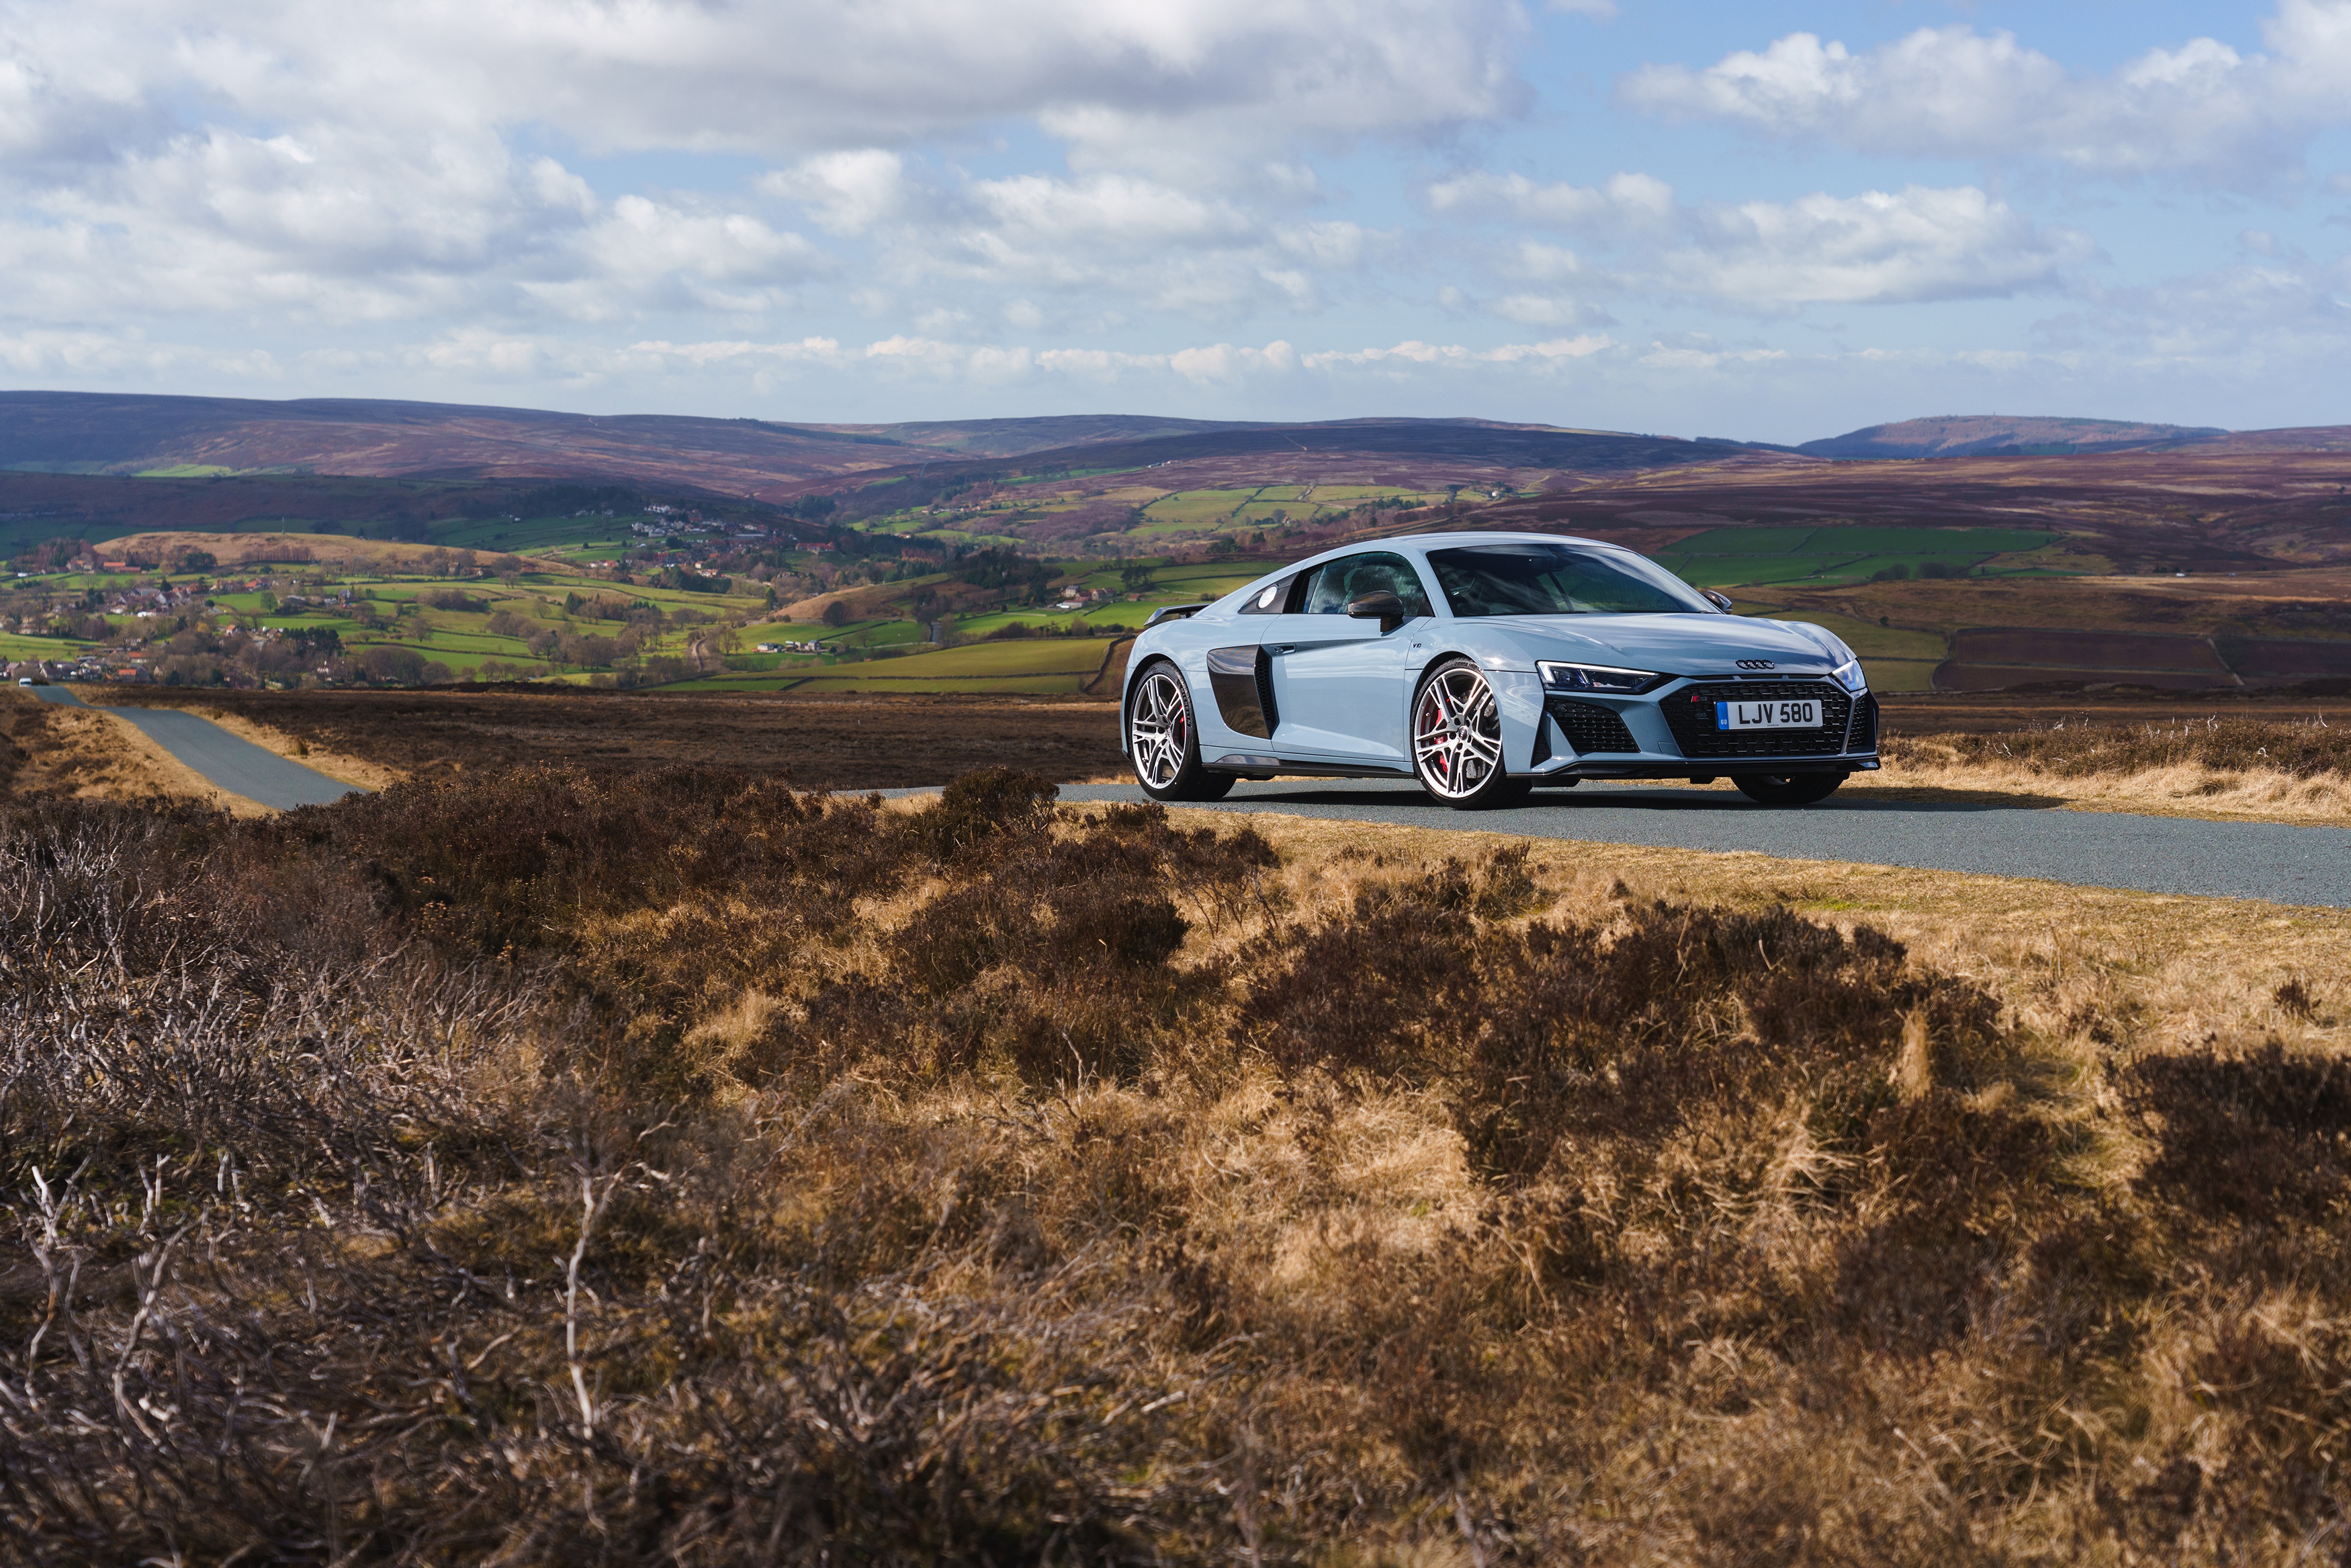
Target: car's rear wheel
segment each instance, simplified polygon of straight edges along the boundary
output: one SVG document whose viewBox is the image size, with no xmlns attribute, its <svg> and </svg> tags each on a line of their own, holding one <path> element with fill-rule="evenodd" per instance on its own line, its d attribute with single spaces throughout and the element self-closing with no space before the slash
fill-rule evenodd
<svg viewBox="0 0 2351 1568">
<path fill-rule="evenodd" d="M 1127 748 L 1142 789 L 1153 799 L 1165 802 L 1201 802 L 1220 799 L 1230 792 L 1234 775 L 1209 772 L 1202 764 L 1189 693 L 1179 671 L 1171 662 L 1160 659 L 1148 665 L 1130 691 L 1125 717 Z"/>
<path fill-rule="evenodd" d="M 1841 773 L 1810 773 L 1789 775 L 1749 774 L 1733 775 L 1732 782 L 1740 792 L 1760 804 L 1776 806 L 1797 806 L 1813 804 L 1826 798 L 1841 785 L 1846 776 Z"/>
<path fill-rule="evenodd" d="M 1457 809 L 1478 809 L 1520 804 L 1527 798 L 1532 781 L 1510 777 L 1505 771 L 1499 709 L 1490 685 L 1474 662 L 1458 658 L 1440 662 L 1424 676 L 1412 703 L 1412 744 L 1416 772 L 1425 790 L 1437 800 Z"/>
</svg>

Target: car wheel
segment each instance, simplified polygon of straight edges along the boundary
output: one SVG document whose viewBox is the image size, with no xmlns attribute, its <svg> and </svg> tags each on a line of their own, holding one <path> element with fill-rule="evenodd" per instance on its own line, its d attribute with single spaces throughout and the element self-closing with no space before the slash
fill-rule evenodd
<svg viewBox="0 0 2351 1568">
<path fill-rule="evenodd" d="M 1235 780 L 1231 774 L 1209 773 L 1202 764 L 1191 701 L 1184 679 L 1173 664 L 1162 659 L 1150 663 L 1130 691 L 1125 717 L 1127 747 L 1140 786 L 1151 799 L 1165 802 L 1217 801 L 1228 794 Z"/>
<path fill-rule="evenodd" d="M 1810 773 L 1790 775 L 1742 774 L 1732 777 L 1733 784 L 1749 798 L 1762 805 L 1777 806 L 1797 806 L 1813 804 L 1826 798 L 1841 785 L 1846 776 L 1840 773 Z"/>
<path fill-rule="evenodd" d="M 1437 664 L 1424 677 L 1411 704 L 1414 767 L 1424 788 L 1433 798 L 1457 809 L 1480 809 L 1522 803 L 1531 789 L 1531 780 L 1510 778 L 1504 770 L 1499 709 L 1490 685 L 1473 661 L 1457 658 Z"/>
</svg>

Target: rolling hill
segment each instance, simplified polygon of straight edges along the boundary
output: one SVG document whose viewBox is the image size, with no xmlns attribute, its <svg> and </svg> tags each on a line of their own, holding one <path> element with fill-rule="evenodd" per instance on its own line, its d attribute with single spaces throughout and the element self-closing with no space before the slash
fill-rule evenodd
<svg viewBox="0 0 2351 1568">
<path fill-rule="evenodd" d="M 738 420 L 661 416 L 600 417 L 539 410 L 358 400 L 301 400 L 277 403 L 228 399 L 0 392 L 0 469 L 65 473 L 183 477 L 293 473 L 457 479 L 598 478 L 763 498 L 797 492 L 810 483 L 904 464 L 920 452 L 883 435 Z"/>
<path fill-rule="evenodd" d="M 1017 459 L 1028 466 L 1119 468 L 1217 458 L 1280 464 L 1458 460 L 1464 483 L 1496 468 L 1613 471 L 1684 462 L 1745 450 L 1743 443 L 1576 431 L 1476 420 L 1355 420 L 1301 425 L 1204 421 L 1115 415 L 871 425 L 798 425 L 762 421 L 646 415 L 603 417 L 530 410 L 358 400 L 247 400 L 19 391 L 0 393 L 0 470 L 43 473 L 185 479 L 298 475 L 455 480 L 596 480 L 778 503 L 864 478 L 918 473 L 932 477 Z"/>
<path fill-rule="evenodd" d="M 1929 417 L 1877 425 L 1802 444 L 1796 450 L 1810 456 L 1837 460 L 1891 459 L 1984 455 L 2054 455 L 2170 447 L 2230 436 L 2231 432 L 2218 428 L 2066 418 L 1980 415 Z"/>
</svg>

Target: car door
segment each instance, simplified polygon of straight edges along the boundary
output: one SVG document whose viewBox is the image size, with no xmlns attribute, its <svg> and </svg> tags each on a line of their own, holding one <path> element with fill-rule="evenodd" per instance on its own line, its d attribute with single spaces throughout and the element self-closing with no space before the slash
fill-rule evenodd
<svg viewBox="0 0 2351 1568">
<path fill-rule="evenodd" d="M 1239 756 L 1272 763 L 1271 739 L 1279 716 L 1272 684 L 1270 643 L 1280 639 L 1270 634 L 1281 625 L 1301 586 L 1295 573 L 1264 584 L 1237 607 L 1228 641 L 1223 637 L 1203 655 L 1210 703 L 1203 711 L 1202 742 L 1220 757 Z"/>
<path fill-rule="evenodd" d="M 1267 649 L 1279 722 L 1273 736 L 1277 752 L 1287 757 L 1379 766 L 1409 766 L 1406 721 L 1411 640 L 1416 621 L 1431 614 L 1427 594 L 1412 562 L 1395 552 L 1368 551 L 1332 559 L 1317 567 L 1292 598 L 1292 610 L 1260 636 Z M 1402 624 L 1351 618 L 1345 612 L 1348 602 L 1378 590 L 1395 593 L 1406 611 Z"/>
</svg>

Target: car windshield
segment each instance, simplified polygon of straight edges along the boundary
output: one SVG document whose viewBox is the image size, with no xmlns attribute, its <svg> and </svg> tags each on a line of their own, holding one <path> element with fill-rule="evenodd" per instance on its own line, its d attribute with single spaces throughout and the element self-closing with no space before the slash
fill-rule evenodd
<svg viewBox="0 0 2351 1568">
<path fill-rule="evenodd" d="M 1711 613 L 1714 607 L 1697 591 L 1661 568 L 1630 554 L 1545 544 L 1495 544 L 1432 550 L 1426 556 L 1455 617 L 1468 618 L 1523 615 Z"/>
</svg>

